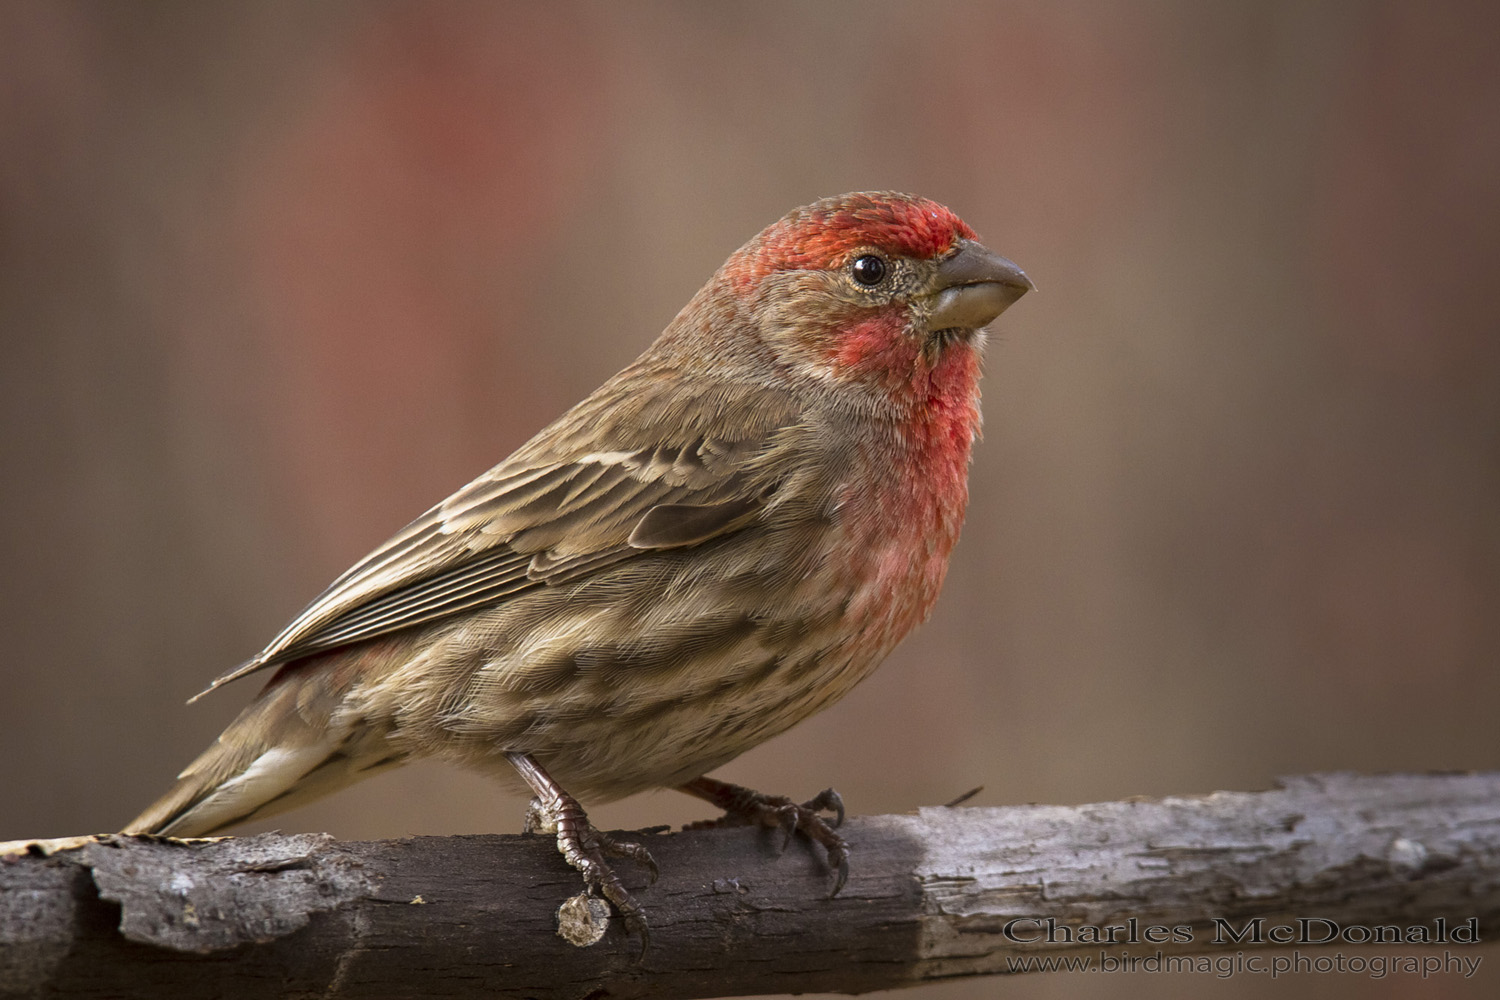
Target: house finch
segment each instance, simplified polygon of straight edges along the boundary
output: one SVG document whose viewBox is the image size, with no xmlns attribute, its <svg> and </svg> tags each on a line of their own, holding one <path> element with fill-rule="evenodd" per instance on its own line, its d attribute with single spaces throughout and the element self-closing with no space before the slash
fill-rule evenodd
<svg viewBox="0 0 1500 1000">
<path fill-rule="evenodd" d="M 642 356 L 497 466 L 425 514 L 340 577 L 256 657 L 211 685 L 276 667 L 257 699 L 125 832 L 194 836 L 276 813 L 413 758 L 434 757 L 523 780 L 535 796 L 532 815 L 556 830 L 560 852 L 644 935 L 643 913 L 606 862 L 606 854 L 652 863 L 640 845 L 615 842 L 590 826 L 577 798 L 608 800 L 667 785 L 716 803 L 726 819 L 804 832 L 826 848 L 839 889 L 847 871 L 847 845 L 820 812 L 843 810 L 832 790 L 802 805 L 708 778 L 705 774 L 840 698 L 933 608 L 964 515 L 971 445 L 979 429 L 980 330 L 1032 286 L 1017 266 L 980 245 L 971 229 L 941 204 L 899 193 L 854 193 L 795 209 L 733 254 Z"/>
</svg>

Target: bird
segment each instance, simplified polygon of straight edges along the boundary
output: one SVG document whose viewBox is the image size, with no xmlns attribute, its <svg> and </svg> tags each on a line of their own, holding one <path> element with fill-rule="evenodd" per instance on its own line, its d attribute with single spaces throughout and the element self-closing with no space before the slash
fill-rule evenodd
<svg viewBox="0 0 1500 1000">
<path fill-rule="evenodd" d="M 551 832 L 590 896 L 604 896 L 644 940 L 646 912 L 613 870 L 610 857 L 657 867 L 644 847 L 597 831 L 582 806 L 660 787 L 678 788 L 725 811 L 715 824 L 755 824 L 804 834 L 825 850 L 836 893 L 848 877 L 849 844 L 837 831 L 845 805 L 831 788 L 802 804 L 712 778 L 708 773 L 841 698 L 933 610 L 965 514 L 972 447 L 980 432 L 979 386 L 984 328 L 1034 286 L 1019 266 L 989 249 L 948 207 L 915 195 L 876 190 L 826 198 L 791 211 L 736 250 L 638 358 L 493 468 L 436 505 L 342 574 L 259 653 L 193 698 L 263 670 L 270 679 L 238 717 L 123 833 L 194 838 L 276 814 L 413 759 L 442 759 L 512 782 L 532 793 L 526 828 Z"/>
</svg>

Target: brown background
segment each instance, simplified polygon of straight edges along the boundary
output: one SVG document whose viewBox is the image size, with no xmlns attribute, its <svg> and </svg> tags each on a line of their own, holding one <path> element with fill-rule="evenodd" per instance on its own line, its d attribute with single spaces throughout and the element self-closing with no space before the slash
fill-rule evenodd
<svg viewBox="0 0 1500 1000">
<path fill-rule="evenodd" d="M 0 838 L 113 830 L 156 794 L 252 694 L 242 686 L 186 709 L 182 699 L 258 648 L 333 576 L 404 522 L 498 459 L 637 353 L 732 249 L 793 205 L 854 188 L 907 188 L 950 204 L 1041 286 L 999 322 L 987 356 L 987 434 L 976 455 L 969 522 L 935 619 L 838 707 L 723 769 L 729 779 L 801 795 L 834 783 L 858 812 L 909 810 L 984 784 L 979 803 L 1057 802 L 1265 787 L 1278 773 L 1500 768 L 1500 20 L 1491 4 L 1178 3 L 613 5 L 249 4 L 6 3 L 0 10 L 0 643 Z M 352 837 L 518 829 L 522 803 L 472 776 L 412 766 L 275 823 Z M 926 996 L 1491 996 L 1500 972 L 1492 949 L 1477 980 L 1309 976 L 1273 984 L 1252 977 L 1080 976 L 947 984 Z M 680 822 L 705 814 L 687 798 L 660 792 L 597 811 L 604 825 Z"/>
</svg>

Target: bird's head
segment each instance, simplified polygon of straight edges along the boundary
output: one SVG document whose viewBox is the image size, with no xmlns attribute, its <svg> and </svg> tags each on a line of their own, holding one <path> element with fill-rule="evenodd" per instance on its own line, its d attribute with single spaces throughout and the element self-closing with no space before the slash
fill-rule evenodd
<svg viewBox="0 0 1500 1000">
<path fill-rule="evenodd" d="M 796 209 L 760 233 L 728 260 L 714 281 L 740 305 L 740 318 L 750 317 L 759 340 L 774 359 L 797 375 L 878 398 L 929 392 L 933 377 L 946 368 L 961 366 L 975 374 L 982 329 L 1033 286 L 1017 265 L 980 245 L 973 230 L 946 207 L 913 195 L 878 192 L 846 194 Z"/>
</svg>

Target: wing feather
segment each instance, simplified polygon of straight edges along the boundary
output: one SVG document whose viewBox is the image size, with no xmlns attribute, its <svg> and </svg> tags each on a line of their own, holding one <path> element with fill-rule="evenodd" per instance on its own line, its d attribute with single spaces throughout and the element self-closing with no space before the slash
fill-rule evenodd
<svg viewBox="0 0 1500 1000">
<path fill-rule="evenodd" d="M 339 577 L 256 657 L 214 681 L 203 693 L 260 669 L 482 607 L 535 587 L 561 584 L 653 550 L 701 543 L 750 523 L 776 490 L 775 463 L 767 460 L 782 431 L 795 423 L 799 411 L 788 399 L 769 390 L 746 390 L 739 421 L 726 419 L 723 391 L 654 402 L 642 411 L 654 417 L 645 427 L 611 420 L 619 408 L 610 406 L 606 385 L 506 461 L 434 507 Z"/>
</svg>

